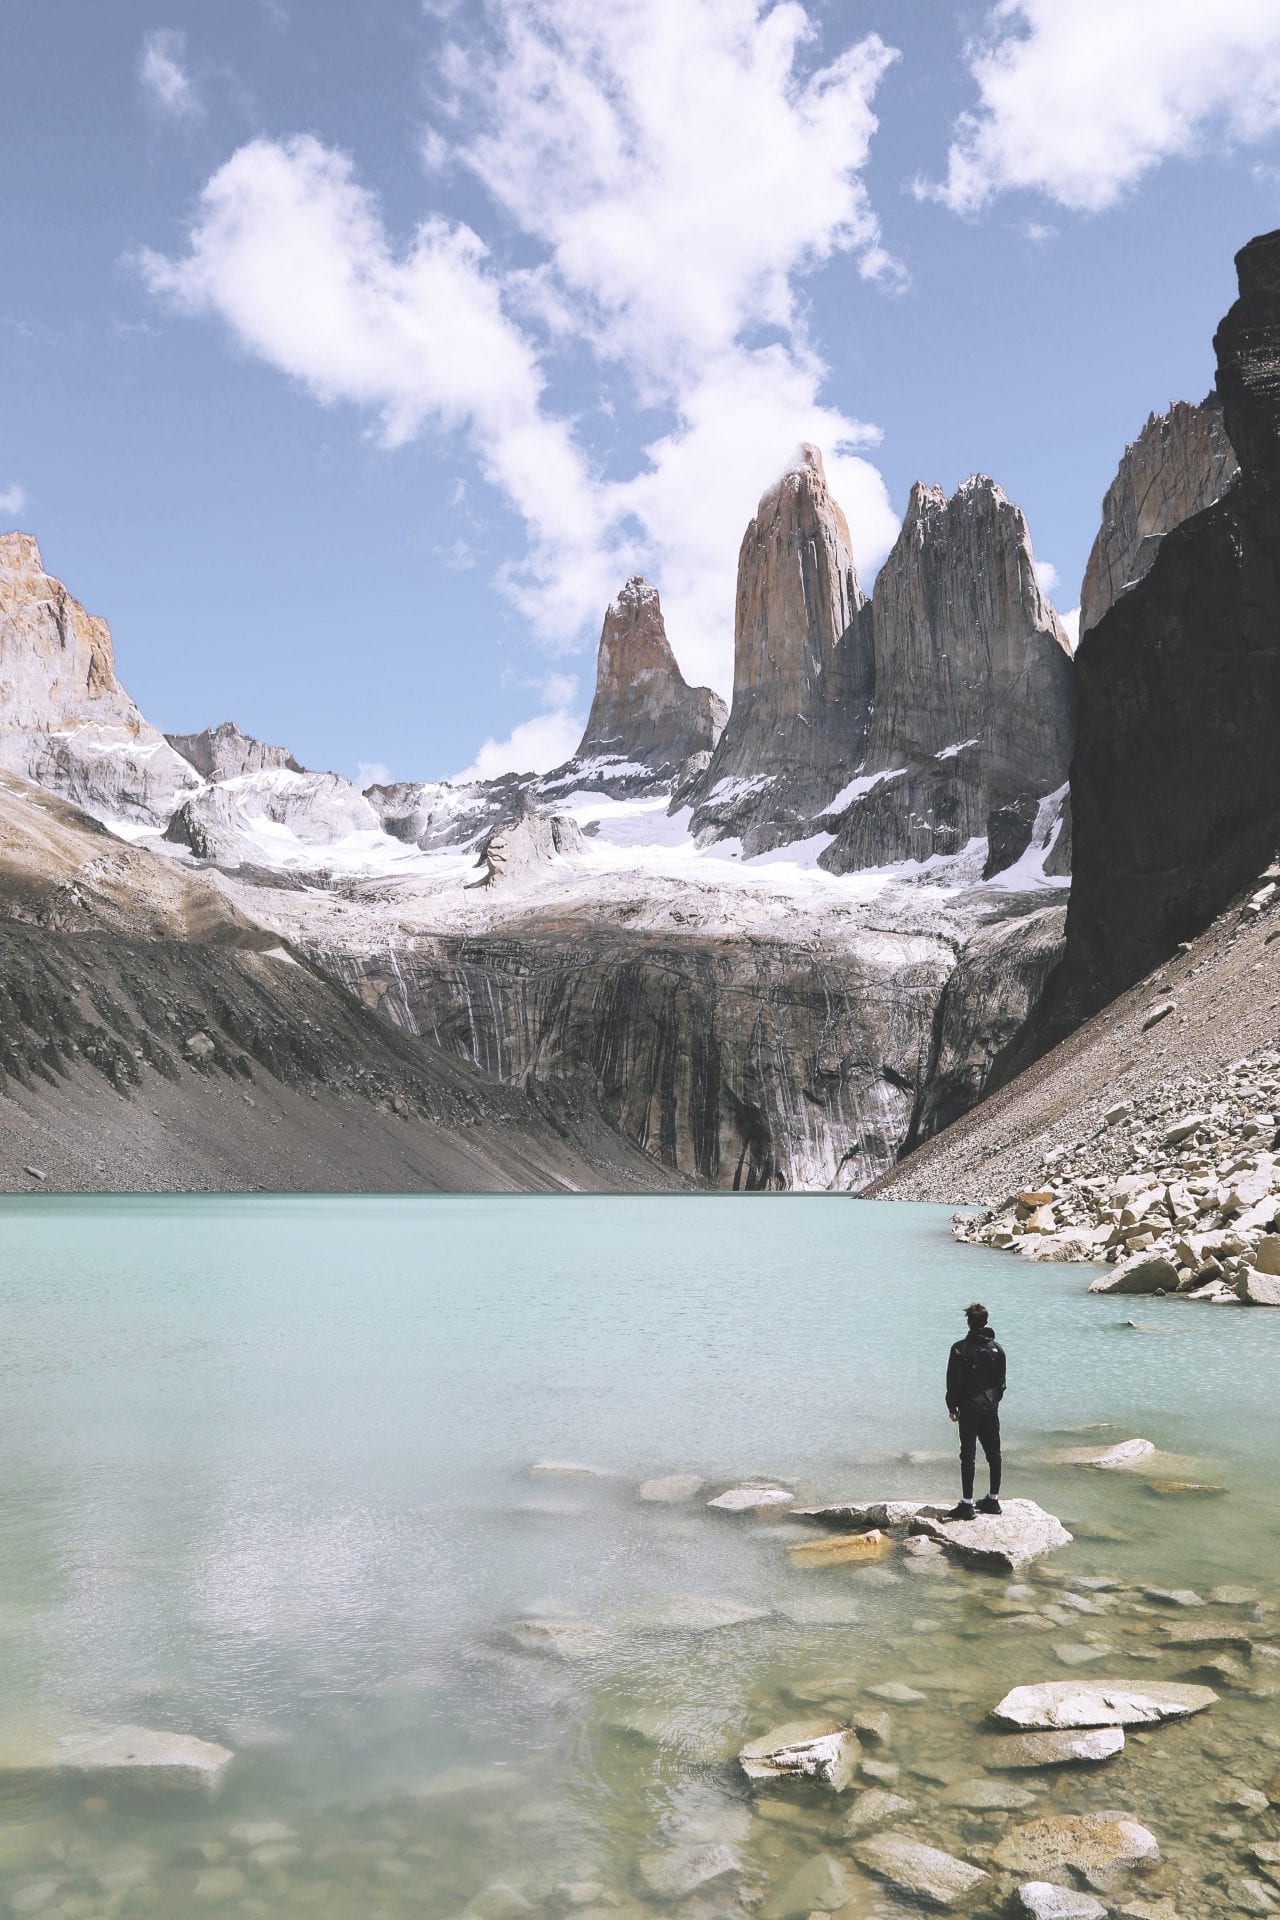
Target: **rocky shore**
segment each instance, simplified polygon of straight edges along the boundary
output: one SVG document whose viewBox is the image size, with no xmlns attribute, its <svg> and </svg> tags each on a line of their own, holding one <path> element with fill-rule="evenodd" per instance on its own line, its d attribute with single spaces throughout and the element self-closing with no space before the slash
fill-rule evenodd
<svg viewBox="0 0 1280 1920">
<path fill-rule="evenodd" d="M 1119 1099 L 1087 1136 L 1045 1155 L 1042 1178 L 981 1213 L 957 1215 L 953 1229 L 960 1240 L 1016 1252 L 1033 1261 L 1107 1262 L 1111 1269 L 1092 1280 L 1090 1292 L 1114 1294 L 1176 1293 L 1200 1301 L 1280 1306 L 1280 1112 L 1280 1051 L 1270 1049 L 1234 1064 L 1224 1075 L 1187 1075 L 1171 1082 L 1139 1103 Z M 1153 1007 L 1146 1018 L 1153 1025 L 1168 1017 L 1173 1007 L 1166 1001 Z"/>
</svg>

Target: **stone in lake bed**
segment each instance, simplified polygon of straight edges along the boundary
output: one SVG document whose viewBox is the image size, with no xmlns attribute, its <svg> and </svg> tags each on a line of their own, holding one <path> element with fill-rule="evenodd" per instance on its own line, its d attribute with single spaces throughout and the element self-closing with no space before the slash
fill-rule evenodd
<svg viewBox="0 0 1280 1920">
<path fill-rule="evenodd" d="M 776 1894 L 769 1898 L 761 1909 L 762 1920 L 801 1920 L 813 1912 L 833 1912 L 846 1906 L 857 1891 L 845 1866 L 831 1855 L 819 1853 L 803 1863 Z"/>
<path fill-rule="evenodd" d="M 676 1504 L 693 1499 L 702 1489 L 705 1483 L 700 1476 L 691 1474 L 676 1474 L 648 1479 L 638 1488 L 638 1497 L 643 1503 Z"/>
<path fill-rule="evenodd" d="M 983 1755 L 985 1765 L 994 1770 L 1019 1770 L 1102 1763 L 1125 1749 L 1125 1735 L 1122 1727 L 1116 1725 L 1079 1730 L 1054 1730 L 1004 1737 L 990 1743 Z"/>
<path fill-rule="evenodd" d="M 1137 1684 L 1111 1680 L 1094 1682 L 1061 1681 L 1019 1686 L 1010 1691 L 993 1710 L 993 1718 L 1009 1726 L 1026 1729 L 1067 1729 L 1154 1724 L 1199 1712 L 1216 1703 L 1217 1695 L 1208 1687 L 1175 1683 Z"/>
<path fill-rule="evenodd" d="M 0 1775 L 24 1774 L 69 1779 L 81 1788 L 129 1785 L 164 1791 L 214 1793 L 220 1787 L 235 1756 L 227 1747 L 197 1737 L 128 1725 L 76 1729 L 53 1737 L 9 1736 L 0 1733 Z"/>
<path fill-rule="evenodd" d="M 1029 1920 L 1106 1920 L 1107 1909 L 1094 1895 L 1042 1881 L 1025 1883 L 1017 1892 L 1018 1912 Z"/>
<path fill-rule="evenodd" d="M 1122 1810 L 1073 1815 L 1047 1815 L 1024 1824 L 1007 1833 L 994 1850 L 994 1862 L 1007 1870 L 1045 1880 L 1068 1869 L 1085 1879 L 1089 1885 L 1106 1890 L 1124 1870 L 1159 1859 L 1159 1844 L 1151 1832 Z"/>
<path fill-rule="evenodd" d="M 661 1899 L 682 1900 L 693 1894 L 739 1876 L 742 1871 L 741 1859 L 733 1849 L 723 1843 L 679 1847 L 642 1856 L 638 1864 L 641 1877 L 650 1893 Z"/>
<path fill-rule="evenodd" d="M 795 1496 L 788 1491 L 772 1485 L 751 1485 L 730 1488 L 708 1501 L 707 1506 L 712 1510 L 732 1513 L 747 1512 L 770 1508 L 791 1507 Z"/>
<path fill-rule="evenodd" d="M 1049 1463 L 1055 1465 L 1079 1465 L 1108 1470 L 1130 1470 L 1153 1458 L 1158 1450 L 1150 1440 L 1143 1438 L 1134 1438 L 1106 1447 L 1060 1449 L 1049 1456 Z"/>
<path fill-rule="evenodd" d="M 847 1726 L 833 1726 L 828 1722 L 791 1722 L 778 1727 L 742 1747 L 738 1761 L 749 1779 L 760 1783 L 799 1778 L 813 1779 L 840 1792 L 847 1788 L 855 1775 L 860 1747 L 855 1733 Z"/>
<path fill-rule="evenodd" d="M 786 1549 L 789 1558 L 797 1565 L 819 1567 L 880 1560 L 894 1553 L 895 1543 L 891 1536 L 875 1529 L 860 1533 L 828 1535 L 824 1538 L 788 1545 Z"/>
<path fill-rule="evenodd" d="M 890 1833 L 865 1841 L 855 1849 L 855 1857 L 875 1875 L 919 1902 L 947 1909 L 965 1902 L 989 1882 L 990 1876 L 980 1869 L 906 1835 Z"/>
<path fill-rule="evenodd" d="M 927 1698 L 925 1693 L 902 1682 L 896 1681 L 890 1681 L 867 1686 L 864 1691 L 873 1697 L 892 1703 L 905 1705 L 921 1703 Z"/>
<path fill-rule="evenodd" d="M 843 1823 L 843 1831 L 847 1837 L 855 1837 L 887 1826 L 901 1815 L 908 1815 L 914 1812 L 916 1804 L 907 1798 L 881 1787 L 870 1787 L 860 1792 Z"/>
<path fill-rule="evenodd" d="M 501 1647 L 566 1662 L 590 1659 L 602 1652 L 609 1643 L 609 1636 L 603 1628 L 581 1620 L 538 1617 L 523 1617 L 495 1630 L 492 1637 L 495 1644 Z"/>
<path fill-rule="evenodd" d="M 982 1778 L 969 1778 L 947 1787 L 940 1797 L 940 1804 L 972 1812 L 1002 1811 L 1007 1812 L 1021 1811 L 1034 1804 L 1036 1796 L 1031 1792 L 1007 1782 Z"/>
</svg>

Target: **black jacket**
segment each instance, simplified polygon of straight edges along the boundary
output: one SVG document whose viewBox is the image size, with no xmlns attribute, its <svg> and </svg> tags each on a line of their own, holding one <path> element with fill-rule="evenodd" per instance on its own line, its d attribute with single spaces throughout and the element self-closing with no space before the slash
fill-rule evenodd
<svg viewBox="0 0 1280 1920">
<path fill-rule="evenodd" d="M 951 1347 L 947 1371 L 946 1400 L 949 1413 L 959 1413 L 966 1410 L 985 1412 L 995 1410 L 1004 1394 L 1006 1381 L 1006 1357 L 989 1325 L 970 1332 Z"/>
</svg>

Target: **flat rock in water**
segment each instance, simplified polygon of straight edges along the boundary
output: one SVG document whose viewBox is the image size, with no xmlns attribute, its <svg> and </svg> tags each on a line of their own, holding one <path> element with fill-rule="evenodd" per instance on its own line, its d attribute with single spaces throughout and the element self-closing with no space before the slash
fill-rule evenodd
<svg viewBox="0 0 1280 1920">
<path fill-rule="evenodd" d="M 1106 1888 L 1122 1870 L 1159 1859 L 1159 1845 L 1153 1834 L 1125 1812 L 1100 1812 L 1076 1815 L 1050 1815 L 1025 1823 L 1006 1834 L 993 1853 L 996 1864 L 1008 1870 L 1047 1879 L 1067 1868 L 1087 1880 L 1091 1886 Z"/>
<path fill-rule="evenodd" d="M 235 1756 L 228 1748 L 196 1737 L 129 1725 L 77 1729 L 52 1738 L 35 1740 L 0 1738 L 0 1775 L 17 1773 L 66 1778 L 83 1787 L 131 1784 L 168 1791 L 212 1793 L 219 1788 Z"/>
<path fill-rule="evenodd" d="M 873 1873 L 915 1899 L 943 1908 L 951 1908 L 970 1898 L 979 1888 L 989 1883 L 989 1877 L 983 1870 L 905 1835 L 886 1834 L 864 1842 L 855 1849 L 856 1858 Z"/>
<path fill-rule="evenodd" d="M 588 1464 L 568 1460 L 542 1459 L 531 1464 L 528 1471 L 531 1476 L 559 1478 L 588 1478 L 601 1479 L 609 1477 L 602 1470 Z"/>
<path fill-rule="evenodd" d="M 989 1743 L 983 1757 L 986 1765 L 994 1770 L 1019 1770 L 1081 1764 L 1096 1764 L 1107 1760 L 1125 1749 L 1125 1735 L 1121 1725 L 1106 1725 L 1083 1730 L 1055 1730 L 1005 1737 Z"/>
<path fill-rule="evenodd" d="M 1070 1543 L 1072 1536 L 1058 1519 L 1031 1500 L 1016 1499 L 1004 1501 L 1001 1515 L 977 1514 L 973 1521 L 951 1521 L 935 1508 L 922 1508 L 911 1522 L 914 1531 L 942 1541 L 950 1550 L 968 1560 L 1013 1571 Z"/>
<path fill-rule="evenodd" d="M 851 1783 L 858 1763 L 859 1745 L 856 1734 L 849 1728 L 828 1722 L 789 1722 L 746 1744 L 739 1752 L 739 1761 L 748 1778 L 761 1783 L 789 1778 L 809 1778 L 842 1792 Z"/>
<path fill-rule="evenodd" d="M 645 1503 L 675 1504 L 693 1499 L 702 1489 L 705 1483 L 701 1477 L 693 1474 L 676 1474 L 648 1479 L 639 1486 L 638 1498 Z"/>
<path fill-rule="evenodd" d="M 709 1509 L 733 1513 L 754 1511 L 763 1508 L 790 1506 L 795 1497 L 786 1490 L 771 1485 L 754 1485 L 730 1488 L 706 1503 Z"/>
<path fill-rule="evenodd" d="M 1031 1920 L 1106 1920 L 1107 1910 L 1099 1900 L 1091 1894 L 1041 1881 L 1025 1883 L 1017 1892 L 1018 1912 Z"/>
<path fill-rule="evenodd" d="M 993 1708 L 993 1718 L 1007 1725 L 1025 1729 L 1090 1728 L 1152 1724 L 1202 1711 L 1216 1702 L 1217 1696 L 1209 1687 L 1174 1683 L 1154 1683 L 1150 1686 L 1119 1681 L 1084 1682 L 1071 1680 L 1016 1687 Z"/>
</svg>

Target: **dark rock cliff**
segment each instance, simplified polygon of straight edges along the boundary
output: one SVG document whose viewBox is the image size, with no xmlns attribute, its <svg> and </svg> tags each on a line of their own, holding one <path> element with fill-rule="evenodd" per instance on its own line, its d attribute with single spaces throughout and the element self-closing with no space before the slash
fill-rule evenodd
<svg viewBox="0 0 1280 1920">
<path fill-rule="evenodd" d="M 1166 534 L 1145 578 L 1121 596 L 1083 640 L 1077 655 L 1078 737 L 1071 772 L 1074 873 L 1064 955 L 1025 1034 L 999 1066 L 1002 1079 L 1041 1054 L 1206 926 L 1268 863 L 1280 842 L 1280 341 L 1280 231 L 1255 239 L 1236 256 L 1240 295 L 1214 339 L 1226 432 L 1242 463 L 1240 478 L 1217 502 Z"/>
</svg>

